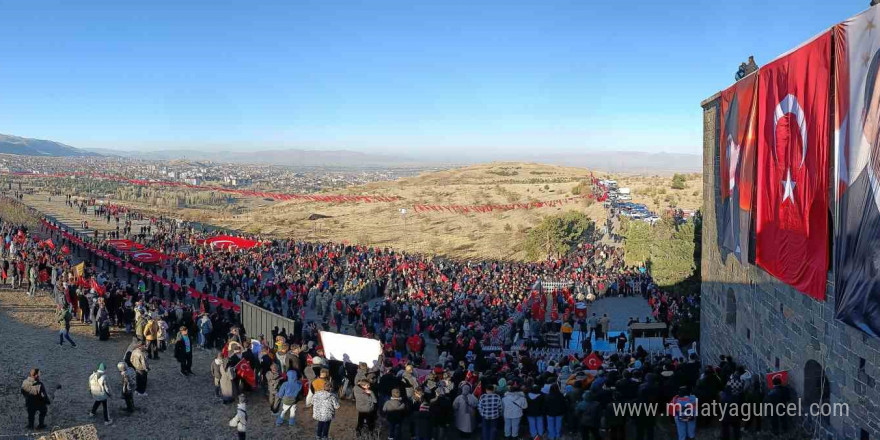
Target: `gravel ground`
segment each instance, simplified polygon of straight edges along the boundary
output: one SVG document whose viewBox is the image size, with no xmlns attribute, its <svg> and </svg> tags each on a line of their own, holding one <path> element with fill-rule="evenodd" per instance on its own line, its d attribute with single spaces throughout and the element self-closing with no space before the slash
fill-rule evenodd
<svg viewBox="0 0 880 440">
<path fill-rule="evenodd" d="M 23 291 L 0 290 L 0 337 L 4 342 L 0 348 L 0 407 L 8 409 L 0 414 L 0 439 L 19 438 L 32 434 L 25 429 L 26 417 L 19 388 L 31 368 L 40 368 L 52 400 L 46 422 L 52 431 L 77 427 L 77 438 L 95 438 L 93 434 L 87 434 L 94 426 L 100 439 L 151 439 L 162 438 L 211 439 L 236 438 L 236 432 L 226 424 L 235 413 L 235 405 L 222 405 L 215 397 L 209 370 L 212 353 L 198 350 L 194 353 L 193 368 L 196 375 L 188 378 L 181 376 L 173 354 L 166 351 L 159 361 L 153 361 L 148 381 L 148 396 L 134 400 L 137 410 L 131 417 L 125 414 L 115 365 L 123 358 L 129 339 L 126 335 L 114 333 L 109 341 L 99 341 L 93 335 L 93 326 L 78 323 L 71 329 L 72 337 L 78 344 L 76 348 L 58 345 L 58 330 L 54 322 L 54 308 L 47 296 L 29 300 Z M 262 396 L 251 394 L 249 402 L 248 438 L 313 438 L 315 426 L 310 413 L 300 403 L 295 427 L 275 428 L 266 400 Z M 88 415 L 92 403 L 87 384 L 88 377 L 100 361 L 107 365 L 108 378 L 114 394 L 109 404 L 110 416 L 115 422 L 106 427 L 99 416 L 94 419 Z M 353 439 L 356 416 L 353 403 L 345 401 L 342 405 L 331 428 L 331 439 Z"/>
</svg>

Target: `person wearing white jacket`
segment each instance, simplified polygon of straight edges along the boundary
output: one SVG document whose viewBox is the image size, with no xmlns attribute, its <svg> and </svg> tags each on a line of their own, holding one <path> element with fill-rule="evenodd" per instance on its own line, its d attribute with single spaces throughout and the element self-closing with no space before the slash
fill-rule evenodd
<svg viewBox="0 0 880 440">
<path fill-rule="evenodd" d="M 90 392 L 95 401 L 89 413 L 90 417 L 94 417 L 99 406 L 103 406 L 103 414 L 106 426 L 112 424 L 112 420 L 110 419 L 107 404 L 107 399 L 111 396 L 110 389 L 106 382 L 105 369 L 105 363 L 100 363 L 97 369 L 89 378 L 89 386 Z"/>
<path fill-rule="evenodd" d="M 246 440 L 247 418 L 247 400 L 245 395 L 241 394 L 238 398 L 238 402 L 236 414 L 229 422 L 229 427 L 235 427 L 238 435 L 239 440 Z"/>
<path fill-rule="evenodd" d="M 523 392 L 520 391 L 518 385 L 511 385 L 508 391 L 502 399 L 503 414 L 504 422 L 504 432 L 505 438 L 518 438 L 520 422 L 523 415 L 523 410 L 527 408 L 528 404 Z"/>
</svg>

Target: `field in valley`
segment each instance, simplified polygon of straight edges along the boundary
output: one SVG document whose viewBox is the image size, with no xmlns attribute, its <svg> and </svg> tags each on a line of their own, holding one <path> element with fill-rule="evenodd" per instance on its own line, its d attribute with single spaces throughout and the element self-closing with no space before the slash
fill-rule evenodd
<svg viewBox="0 0 880 440">
<path fill-rule="evenodd" d="M 522 245 L 528 230 L 539 224 L 544 217 L 572 210 L 582 211 L 599 224 L 605 221 L 603 204 L 575 196 L 588 193 L 591 170 L 531 163 L 490 163 L 422 174 L 393 181 L 379 182 L 336 190 L 332 194 L 387 196 L 400 197 L 394 202 L 360 203 L 336 203 L 297 201 L 280 202 L 258 197 L 235 197 L 231 205 L 222 210 L 203 206 L 188 206 L 173 210 L 146 199 L 117 202 L 141 209 L 274 238 L 293 238 L 302 240 L 347 242 L 462 258 L 526 259 Z M 631 188 L 634 202 L 644 203 L 659 214 L 671 206 L 696 210 L 701 204 L 702 184 L 699 174 L 686 174 L 685 189 L 671 189 L 672 175 L 611 174 L 592 170 L 595 177 L 616 179 L 621 187 Z M 415 210 L 414 205 L 469 206 L 545 203 L 565 199 L 556 206 L 469 213 Z M 47 213 L 64 216 L 66 220 L 78 223 L 79 214 L 39 192 L 26 198 L 26 202 Z M 94 219 L 82 218 L 95 225 Z"/>
</svg>

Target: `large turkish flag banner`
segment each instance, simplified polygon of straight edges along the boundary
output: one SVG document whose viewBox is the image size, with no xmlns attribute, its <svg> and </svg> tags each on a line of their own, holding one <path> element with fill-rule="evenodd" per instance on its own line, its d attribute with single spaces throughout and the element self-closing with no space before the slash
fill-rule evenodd
<svg viewBox="0 0 880 440">
<path fill-rule="evenodd" d="M 758 152 L 756 232 L 756 263 L 778 279 L 815 299 L 824 300 L 829 257 L 828 240 L 828 214 L 830 126 L 830 51 L 831 35 L 830 30 L 790 53 L 766 65 L 759 71 Z"/>
</svg>

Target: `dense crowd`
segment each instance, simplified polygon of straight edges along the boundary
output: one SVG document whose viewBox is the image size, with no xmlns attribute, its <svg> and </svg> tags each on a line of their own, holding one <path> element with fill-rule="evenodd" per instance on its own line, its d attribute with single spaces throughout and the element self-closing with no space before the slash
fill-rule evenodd
<svg viewBox="0 0 880 440">
<path fill-rule="evenodd" d="M 99 221 L 122 223 L 114 237 L 125 237 L 168 256 L 161 264 L 136 264 L 172 282 L 169 286 L 132 273 L 69 242 L 45 223 L 33 231 L 20 225 L 0 223 L 6 245 L 3 251 L 3 280 L 29 278 L 28 286 L 46 285 L 58 301 L 59 343 L 74 343 L 68 332 L 71 319 L 94 324 L 97 337 L 106 338 L 112 325 L 135 337 L 118 369 L 128 409 L 134 410 L 132 396 L 146 397 L 149 362 L 171 347 L 184 377 L 191 374 L 193 349 L 217 349 L 217 355 L 210 365 L 217 396 L 226 403 L 238 403 L 231 424 L 243 439 L 247 430 L 247 398 L 266 398 L 279 426 L 294 423 L 298 400 L 303 400 L 317 422 L 316 438 L 327 438 L 341 399 L 353 399 L 358 412 L 358 433 L 374 432 L 383 424 L 390 438 L 436 439 L 480 433 L 482 439 L 518 438 L 523 434 L 557 440 L 568 432 L 579 432 L 588 440 L 603 428 L 613 439 L 626 438 L 626 429 L 635 430 L 638 438 L 652 438 L 658 416 L 627 417 L 614 411 L 615 402 L 687 402 L 693 395 L 710 400 L 734 393 L 739 400 L 761 395 L 760 382 L 727 358 L 716 368 L 702 367 L 694 355 L 687 360 L 626 345 L 605 353 L 592 352 L 588 336 L 581 351 L 547 351 L 541 335 L 546 331 L 608 334 L 608 322 L 576 314 L 576 304 L 607 295 L 642 295 L 652 306 L 652 319 L 674 326 L 699 317 L 699 295 L 672 294 L 657 287 L 643 267 L 625 267 L 620 249 L 591 238 L 566 256 L 533 263 L 502 261 L 459 261 L 356 245 L 275 240 L 247 249 L 215 250 L 203 244 L 213 233 L 174 219 L 146 216 L 133 210 L 101 208 L 93 212 Z M 329 329 L 381 340 L 384 352 L 377 366 L 358 365 L 325 358 L 318 332 Z M 269 335 L 246 334 L 232 308 L 224 309 L 189 294 L 191 288 L 239 305 L 245 300 L 296 320 L 293 328 L 276 329 Z M 101 364 L 88 384 L 96 402 L 92 412 L 103 406 L 107 424 L 105 370 Z M 692 437 L 695 419 L 680 412 L 673 416 L 681 439 Z M 105 243 L 96 233 L 91 236 L 104 252 L 130 262 L 129 254 Z M 38 371 L 21 391 L 30 397 L 39 378 Z M 427 344 L 436 344 L 436 360 L 426 355 Z M 557 289 L 542 289 L 547 280 L 567 286 Z M 149 225 L 133 228 L 132 220 L 147 220 Z M 30 427 L 37 411 L 29 400 Z"/>
</svg>

